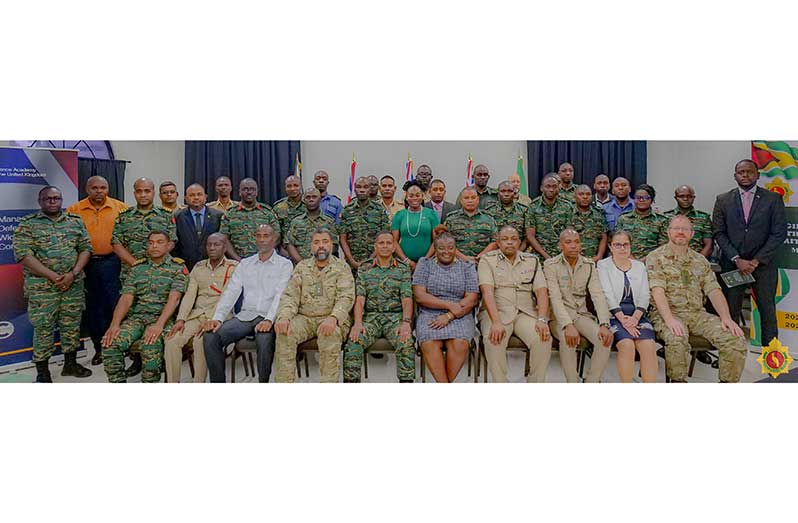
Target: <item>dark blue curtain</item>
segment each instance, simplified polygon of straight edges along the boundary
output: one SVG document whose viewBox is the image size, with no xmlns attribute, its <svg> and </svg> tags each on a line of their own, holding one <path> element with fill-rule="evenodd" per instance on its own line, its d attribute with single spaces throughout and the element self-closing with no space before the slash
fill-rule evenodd
<svg viewBox="0 0 798 523">
<path fill-rule="evenodd" d="M 534 196 L 539 194 L 541 178 L 549 172 L 556 172 L 559 165 L 564 162 L 572 163 L 575 171 L 574 184 L 584 183 L 592 187 L 594 177 L 601 172 L 608 175 L 611 180 L 619 176 L 627 177 L 634 188 L 646 180 L 647 150 L 646 141 L 527 141 L 529 195 Z"/>
<path fill-rule="evenodd" d="M 214 187 L 215 178 L 224 175 L 229 176 L 233 184 L 233 199 L 238 199 L 238 189 L 240 181 L 245 178 L 254 178 L 259 184 L 259 201 L 270 204 L 284 196 L 284 179 L 294 172 L 296 156 L 300 148 L 300 141 L 185 141 L 185 186 L 195 183 L 203 185 L 206 189 L 209 201 L 217 198 Z"/>
<path fill-rule="evenodd" d="M 86 182 L 90 177 L 99 175 L 103 177 L 108 181 L 109 189 L 109 196 L 124 202 L 124 184 L 126 167 L 128 162 L 123 160 L 88 158 L 79 157 L 78 163 L 79 193 L 79 198 L 84 199 L 87 195 L 85 189 Z"/>
</svg>

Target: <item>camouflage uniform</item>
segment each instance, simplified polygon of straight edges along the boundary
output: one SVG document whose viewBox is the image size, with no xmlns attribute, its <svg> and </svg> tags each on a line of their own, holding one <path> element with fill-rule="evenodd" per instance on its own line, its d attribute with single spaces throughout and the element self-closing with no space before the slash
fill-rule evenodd
<svg viewBox="0 0 798 523">
<path fill-rule="evenodd" d="M 253 207 L 245 207 L 242 202 L 237 206 L 229 209 L 221 220 L 219 232 L 227 235 L 237 255 L 242 259 L 256 254 L 258 250 L 255 241 L 255 232 L 258 226 L 269 223 L 278 237 L 281 233 L 280 223 L 276 215 L 270 206 L 257 202 Z"/>
<path fill-rule="evenodd" d="M 120 326 L 120 333 L 110 347 L 103 349 L 103 364 L 110 383 L 122 383 L 126 381 L 124 362 L 124 355 L 134 343 L 142 338 L 147 327 L 155 323 L 161 314 L 171 291 L 184 293 L 187 287 L 188 271 L 181 259 L 166 255 L 160 264 L 154 264 L 150 258 L 135 265 L 123 282 L 121 293 L 133 295 L 134 302 Z M 171 328 L 173 319 L 170 318 L 159 337 L 154 343 L 147 345 L 142 342 L 140 348 L 142 363 L 142 382 L 151 383 L 160 381 L 161 363 L 164 352 L 164 337 Z"/>
<path fill-rule="evenodd" d="M 561 186 L 558 195 L 562 198 L 575 205 L 575 191 L 576 185 L 572 183 L 567 189 Z"/>
<path fill-rule="evenodd" d="M 381 231 L 390 229 L 388 218 L 382 205 L 369 199 L 366 205 L 362 206 L 355 200 L 344 208 L 341 215 L 339 233 L 346 233 L 349 247 L 353 258 L 358 262 L 364 261 L 372 256 L 377 233 Z"/>
<path fill-rule="evenodd" d="M 348 334 L 351 323 L 349 314 L 353 304 L 355 291 L 352 273 L 348 265 L 337 257 L 330 257 L 326 266 L 320 270 L 316 267 L 316 259 L 306 259 L 297 264 L 280 301 L 275 323 L 285 320 L 290 320 L 290 333 L 276 335 L 276 382 L 293 382 L 295 378 L 295 366 L 297 346 L 305 341 L 317 337 L 317 329 L 322 322 L 332 315 L 337 319 L 338 327 L 330 336 L 318 336 L 317 340 L 320 356 L 321 382 L 338 382 L 340 368 L 339 359 L 342 343 Z"/>
<path fill-rule="evenodd" d="M 588 257 L 592 258 L 596 256 L 602 235 L 608 231 L 608 228 L 603 210 L 598 208 L 591 204 L 588 208 L 588 211 L 583 213 L 576 206 L 574 210 L 572 223 L 576 232 L 579 232 L 582 245 L 582 255 Z"/>
<path fill-rule="evenodd" d="M 683 212 L 677 207 L 662 214 L 666 219 L 666 224 L 663 228 L 663 236 L 662 243 L 668 243 L 667 232 L 667 225 L 674 216 L 681 214 L 689 218 L 693 226 L 694 231 L 694 235 L 690 242 L 690 248 L 700 253 L 704 247 L 704 240 L 713 238 L 711 227 L 711 218 L 709 214 L 696 209 L 692 207 L 687 212 Z"/>
<path fill-rule="evenodd" d="M 306 209 L 300 197 L 297 203 L 293 204 L 286 196 L 273 204 L 272 209 L 278 219 L 283 236 L 283 243 L 287 244 L 286 235 L 289 227 L 293 219 L 305 213 Z"/>
<path fill-rule="evenodd" d="M 658 287 L 664 289 L 672 314 L 684 324 L 687 335 L 680 337 L 674 336 L 656 309 L 652 311 L 650 318 L 658 335 L 665 343 L 667 376 L 673 381 L 686 381 L 690 358 L 689 333 L 704 337 L 719 350 L 719 377 L 722 382 L 739 382 L 745 362 L 747 347 L 746 338 L 738 338 L 722 329 L 720 319 L 704 310 L 704 296 L 720 287 L 708 261 L 704 257 L 692 250 L 688 250 L 686 255 L 676 255 L 669 243 L 651 252 L 645 260 L 651 289 Z"/>
<path fill-rule="evenodd" d="M 159 230 L 166 231 L 169 235 L 170 240 L 177 241 L 175 219 L 170 212 L 160 207 L 154 207 L 145 212 L 137 207 L 130 207 L 118 215 L 114 225 L 111 242 L 113 244 L 120 244 L 138 261 L 144 260 L 147 256 L 147 240 L 150 232 Z M 131 269 L 123 263 L 121 276 L 123 280 Z"/>
<path fill-rule="evenodd" d="M 563 198 L 557 198 L 552 206 L 548 204 L 541 198 L 535 199 L 529 208 L 526 217 L 526 228 L 535 228 L 535 237 L 546 252 L 552 257 L 560 254 L 559 243 L 559 236 L 562 231 L 572 224 L 574 210 L 574 206 Z"/>
<path fill-rule="evenodd" d="M 310 248 L 312 232 L 318 228 L 326 228 L 331 232 L 334 245 L 338 246 L 338 234 L 335 220 L 327 214 L 320 212 L 318 216 L 313 218 L 304 213 L 293 219 L 287 229 L 284 243 L 295 247 L 303 259 L 310 258 L 312 253 Z"/>
<path fill-rule="evenodd" d="M 621 215 L 616 222 L 615 230 L 624 230 L 630 233 L 631 239 L 631 253 L 634 258 L 643 261 L 648 254 L 664 243 L 663 236 L 667 237 L 665 231 L 667 228 L 667 219 L 662 215 L 652 211 L 646 216 L 641 216 L 635 210 Z"/>
<path fill-rule="evenodd" d="M 390 265 L 386 268 L 379 267 L 376 258 L 372 263 L 361 265 L 357 273 L 356 286 L 356 296 L 365 298 L 363 321 L 364 331 L 356 342 L 348 341 L 344 353 L 344 381 L 360 382 L 365 348 L 369 347 L 379 338 L 386 338 L 396 352 L 397 368 L 397 379 L 402 380 L 415 380 L 415 351 L 412 336 L 402 343 L 397 332 L 402 324 L 402 299 L 413 297 L 411 285 L 411 271 L 409 266 L 393 258 Z"/>
<path fill-rule="evenodd" d="M 444 224 L 449 232 L 455 237 L 457 249 L 466 256 L 476 256 L 486 248 L 495 238 L 497 231 L 496 220 L 486 211 L 478 208 L 473 216 L 467 215 L 463 209 L 458 209 L 449 213 L 445 219 Z"/>
<path fill-rule="evenodd" d="M 485 191 L 481 193 L 477 192 L 479 200 L 478 208 L 484 210 L 499 202 L 498 195 L 498 190 L 490 187 L 486 187 Z M 455 204 L 457 209 L 462 208 L 460 201 L 460 197 L 462 194 L 462 190 L 458 195 Z M 475 190 L 477 188 L 474 186 Z"/>
<path fill-rule="evenodd" d="M 505 207 L 500 201 L 485 210 L 495 219 L 497 231 L 508 225 L 513 226 L 518 232 L 519 238 L 522 242 L 526 239 L 525 230 L 525 224 L 526 214 L 528 210 L 527 206 L 519 202 L 514 202 L 509 207 Z"/>
<path fill-rule="evenodd" d="M 54 353 L 54 332 L 58 327 L 63 353 L 76 352 L 80 343 L 80 326 L 83 303 L 84 274 L 80 272 L 68 290 L 61 291 L 45 277 L 37 276 L 23 267 L 25 295 L 28 299 L 28 311 L 29 319 L 34 328 L 33 351 L 33 362 L 46 362 Z M 16 262 L 27 256 L 32 256 L 48 268 L 59 274 L 70 272 L 76 263 L 80 252 L 91 252 L 91 245 L 87 230 L 79 216 L 63 212 L 54 220 L 49 218 L 41 211 L 22 218 L 14 234 L 13 245 Z"/>
</svg>

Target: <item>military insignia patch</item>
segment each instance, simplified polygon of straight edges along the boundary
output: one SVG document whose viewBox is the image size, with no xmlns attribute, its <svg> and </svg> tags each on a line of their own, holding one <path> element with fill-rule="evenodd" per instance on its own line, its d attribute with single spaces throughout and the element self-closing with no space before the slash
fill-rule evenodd
<svg viewBox="0 0 798 523">
<path fill-rule="evenodd" d="M 762 347 L 762 352 L 757 361 L 761 364 L 762 374 L 770 374 L 773 379 L 780 375 L 788 373 L 790 365 L 793 360 L 789 354 L 788 347 L 783 346 L 775 337 L 767 347 Z"/>
</svg>

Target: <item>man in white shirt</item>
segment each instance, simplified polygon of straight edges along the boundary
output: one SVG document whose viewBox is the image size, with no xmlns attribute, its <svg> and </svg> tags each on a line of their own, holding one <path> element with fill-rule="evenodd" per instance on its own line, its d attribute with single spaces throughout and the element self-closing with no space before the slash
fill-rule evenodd
<svg viewBox="0 0 798 523">
<path fill-rule="evenodd" d="M 203 339 L 204 351 L 211 382 L 225 383 L 225 347 L 247 336 L 254 336 L 257 347 L 258 382 L 268 383 L 273 360 L 275 336 L 273 325 L 280 299 L 293 270 L 292 262 L 275 252 L 276 235 L 270 225 L 264 223 L 255 230 L 255 238 L 258 254 L 242 259 L 218 302 L 213 317 L 204 327 L 205 333 Z M 241 309 L 232 319 L 224 321 L 232 310 L 243 290 L 243 301 Z"/>
</svg>

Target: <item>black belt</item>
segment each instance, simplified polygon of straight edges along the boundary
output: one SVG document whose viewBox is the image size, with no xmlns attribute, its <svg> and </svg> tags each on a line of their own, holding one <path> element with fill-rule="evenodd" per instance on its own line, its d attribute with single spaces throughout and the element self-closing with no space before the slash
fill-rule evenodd
<svg viewBox="0 0 798 523">
<path fill-rule="evenodd" d="M 111 254 L 101 255 L 93 255 L 89 258 L 92 260 L 101 260 L 108 259 L 113 257 L 117 257 L 115 253 L 109 253 Z"/>
</svg>

